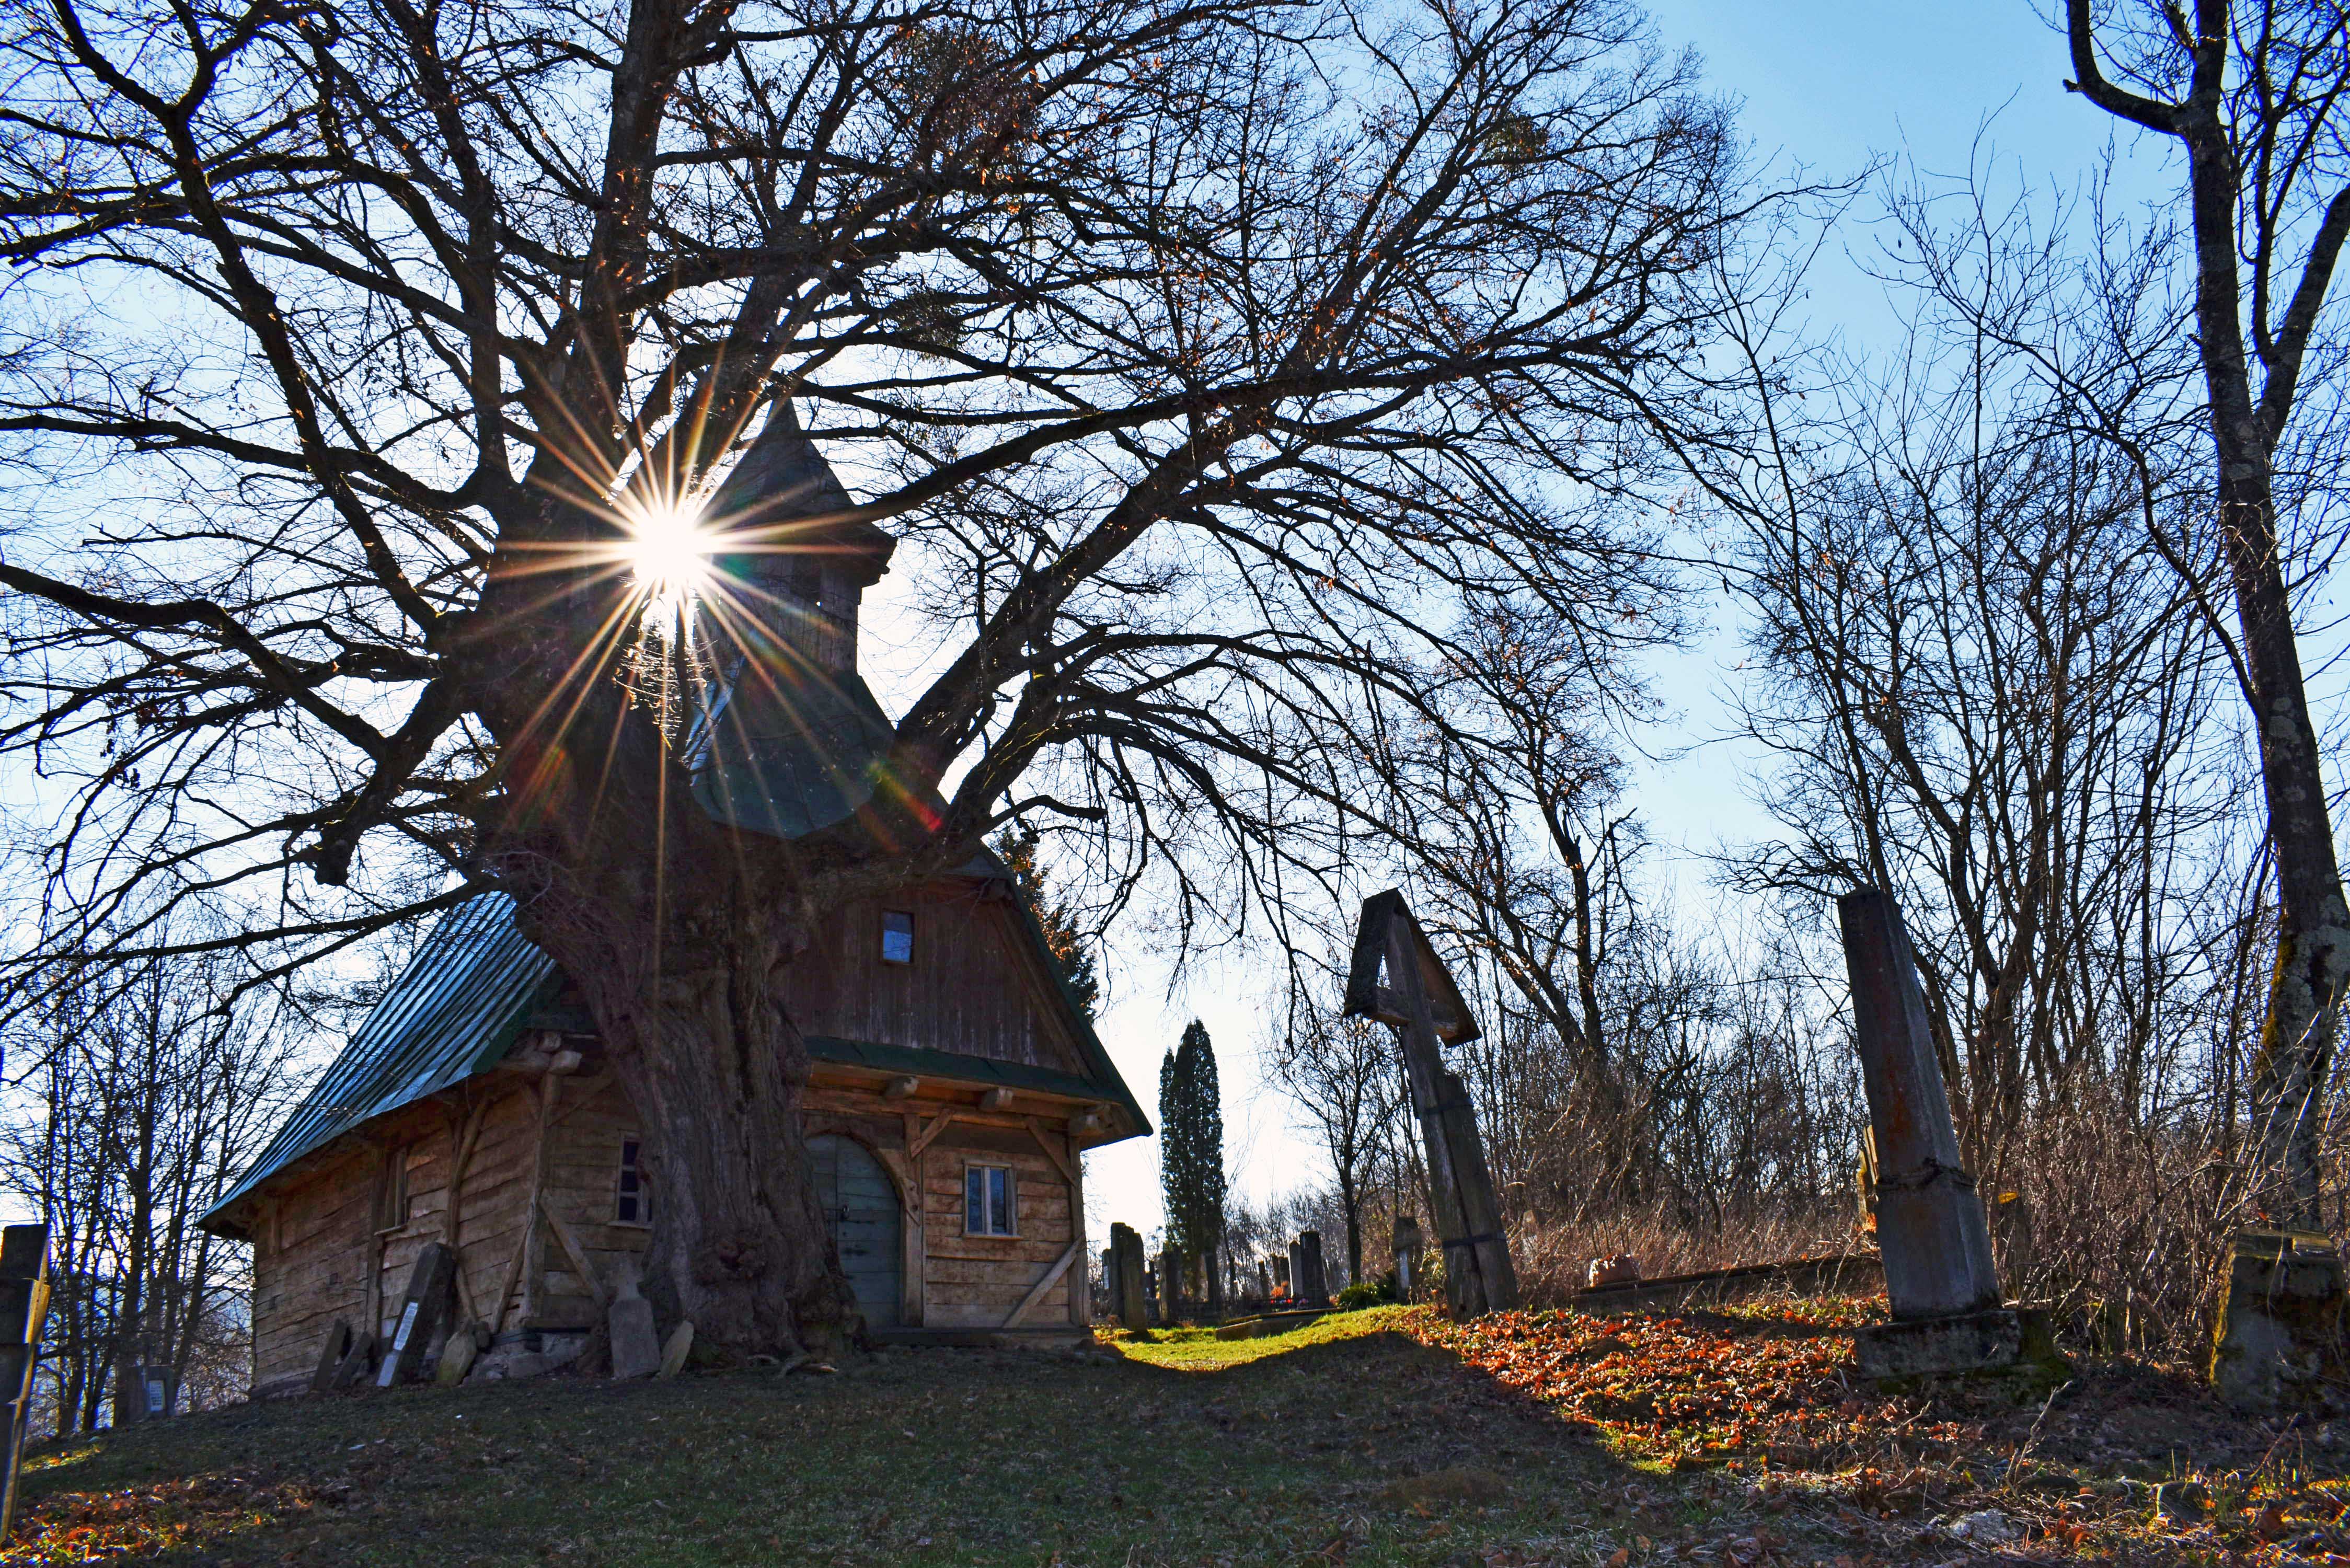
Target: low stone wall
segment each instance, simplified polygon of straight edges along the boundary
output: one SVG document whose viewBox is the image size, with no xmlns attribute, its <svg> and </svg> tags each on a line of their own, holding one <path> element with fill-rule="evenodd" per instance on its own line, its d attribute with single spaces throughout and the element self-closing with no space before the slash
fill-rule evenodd
<svg viewBox="0 0 2350 1568">
<path fill-rule="evenodd" d="M 1576 1311 L 1591 1314 L 1679 1310 L 1720 1304 L 1773 1294 L 1811 1296 L 1870 1293 L 1884 1288 L 1882 1260 L 1873 1251 L 1781 1261 L 1596 1287 L 1574 1293 L 1567 1304 Z"/>
</svg>

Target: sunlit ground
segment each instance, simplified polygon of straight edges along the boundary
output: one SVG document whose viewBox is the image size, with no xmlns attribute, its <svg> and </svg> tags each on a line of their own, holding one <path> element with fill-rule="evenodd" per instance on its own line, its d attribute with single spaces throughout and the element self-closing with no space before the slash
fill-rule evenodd
<svg viewBox="0 0 2350 1568">
<path fill-rule="evenodd" d="M 1846 1387 L 1838 1348 L 1868 1302 L 1670 1315 L 1516 1314 L 1456 1327 L 1424 1308 L 1339 1314 L 1285 1335 L 1227 1342 L 1193 1330 L 1106 1341 L 1079 1354 L 910 1350 L 849 1358 L 836 1376 L 716 1374 L 629 1386 L 560 1379 L 444 1391 L 423 1387 L 221 1411 L 73 1444 L 70 1463 L 36 1461 L 26 1477 L 26 1536 L 0 1563 L 319 1564 L 1021 1564 L 1076 1568 L 1172 1564 L 1395 1564 L 1457 1568 L 1705 1563 L 1716 1568 L 2093 1560 L 2160 1564 L 2321 1563 L 2340 1552 L 2340 1465 L 2327 1428 L 2240 1420 L 2178 1373 L 2129 1361 L 2080 1365 L 2061 1392 L 2007 1379 L 1899 1397 Z"/>
</svg>

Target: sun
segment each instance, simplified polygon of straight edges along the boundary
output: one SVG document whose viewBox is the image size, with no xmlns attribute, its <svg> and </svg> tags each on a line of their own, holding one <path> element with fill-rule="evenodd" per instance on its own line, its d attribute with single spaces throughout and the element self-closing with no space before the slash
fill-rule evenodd
<svg viewBox="0 0 2350 1568">
<path fill-rule="evenodd" d="M 651 604 L 676 610 L 697 600 L 710 585 L 718 539 L 704 524 L 699 509 L 690 505 L 661 503 L 629 511 L 624 519 L 628 535 L 621 547 L 620 556 L 631 570 L 638 590 Z"/>
</svg>

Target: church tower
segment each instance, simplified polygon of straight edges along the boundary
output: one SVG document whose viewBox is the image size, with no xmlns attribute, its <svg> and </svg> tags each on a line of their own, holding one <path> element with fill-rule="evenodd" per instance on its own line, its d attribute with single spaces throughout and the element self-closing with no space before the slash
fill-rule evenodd
<svg viewBox="0 0 2350 1568">
<path fill-rule="evenodd" d="M 862 593 L 886 572 L 896 540 L 873 524 L 848 518 L 856 505 L 828 463 L 804 432 L 789 398 L 778 398 L 760 434 L 716 494 L 709 510 L 710 526 L 742 545 L 719 556 L 716 568 L 730 584 L 736 618 L 746 618 L 818 670 L 837 674 L 855 673 L 858 614 Z"/>
</svg>

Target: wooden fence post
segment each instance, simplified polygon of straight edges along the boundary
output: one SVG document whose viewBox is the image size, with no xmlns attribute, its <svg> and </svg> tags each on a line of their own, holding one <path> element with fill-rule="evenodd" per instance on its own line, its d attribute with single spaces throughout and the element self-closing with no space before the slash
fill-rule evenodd
<svg viewBox="0 0 2350 1568">
<path fill-rule="evenodd" d="M 49 1302 L 47 1227 L 44 1224 L 8 1225 L 0 1235 L 0 1444 L 5 1444 L 5 1453 L 0 1453 L 0 1546 L 7 1542 L 13 1529 L 18 1478 L 38 1349 Z"/>
</svg>

